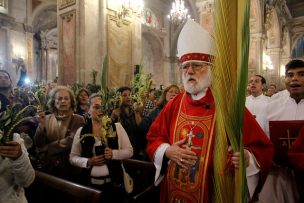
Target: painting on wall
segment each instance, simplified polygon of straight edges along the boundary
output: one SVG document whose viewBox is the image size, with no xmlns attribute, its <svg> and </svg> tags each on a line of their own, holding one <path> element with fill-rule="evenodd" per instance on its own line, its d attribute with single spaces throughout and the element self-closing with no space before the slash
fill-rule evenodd
<svg viewBox="0 0 304 203">
<path fill-rule="evenodd" d="M 60 69 L 61 80 L 60 78 L 61 83 L 66 84 L 71 84 L 75 83 L 76 79 L 76 59 L 75 55 L 76 51 L 76 11 L 74 10 L 60 16 L 61 22 L 61 29 L 62 33 L 60 34 L 61 46 L 62 46 L 60 51 L 61 53 L 60 65 L 61 71 Z"/>
<path fill-rule="evenodd" d="M 152 10 L 148 8 L 146 8 L 143 13 L 145 14 L 142 17 L 142 24 L 144 24 L 150 27 L 157 28 L 155 29 L 160 29 L 160 25 L 158 17 L 154 14 Z"/>
<path fill-rule="evenodd" d="M 132 48 L 131 41 L 132 43 L 131 30 L 131 25 L 128 23 L 124 23 L 120 26 L 117 26 L 116 18 L 109 15 L 108 22 L 108 55 L 109 59 L 108 63 L 109 67 L 108 74 L 108 88 L 116 88 L 122 86 L 129 85 L 132 78 L 133 69 L 132 68 Z"/>
</svg>

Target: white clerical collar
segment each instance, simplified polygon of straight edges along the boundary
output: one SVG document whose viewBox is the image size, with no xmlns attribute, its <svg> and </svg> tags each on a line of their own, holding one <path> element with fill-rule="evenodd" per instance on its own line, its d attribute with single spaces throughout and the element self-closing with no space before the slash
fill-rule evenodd
<svg viewBox="0 0 304 203">
<path fill-rule="evenodd" d="M 205 88 L 204 90 L 196 94 L 191 94 L 191 98 L 194 100 L 199 100 L 205 96 L 208 89 L 209 88 Z"/>
</svg>

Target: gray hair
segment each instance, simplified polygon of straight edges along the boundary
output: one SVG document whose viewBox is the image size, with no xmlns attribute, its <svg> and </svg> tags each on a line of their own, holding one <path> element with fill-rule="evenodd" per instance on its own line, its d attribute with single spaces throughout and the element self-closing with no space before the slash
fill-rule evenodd
<svg viewBox="0 0 304 203">
<path fill-rule="evenodd" d="M 56 86 L 55 88 L 51 90 L 49 94 L 49 98 L 47 102 L 47 106 L 50 111 L 51 112 L 53 113 L 57 111 L 56 107 L 55 106 L 55 97 L 58 92 L 62 90 L 67 91 L 70 97 L 70 100 L 71 108 L 74 112 L 76 105 L 76 103 L 74 95 L 71 89 L 65 86 Z"/>
</svg>

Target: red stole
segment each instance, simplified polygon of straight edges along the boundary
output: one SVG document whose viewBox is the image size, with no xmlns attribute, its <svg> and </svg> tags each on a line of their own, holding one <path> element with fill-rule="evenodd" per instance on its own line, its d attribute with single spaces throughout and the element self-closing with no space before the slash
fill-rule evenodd
<svg viewBox="0 0 304 203">
<path fill-rule="evenodd" d="M 212 172 L 214 134 L 214 102 L 212 96 L 207 98 L 212 100 L 207 102 L 207 107 L 205 104 L 206 101 L 198 100 L 200 101 L 192 101 L 190 96 L 185 93 L 182 98 L 180 103 L 175 122 L 172 126 L 174 129 L 170 131 L 173 132 L 170 136 L 171 143 L 174 143 L 187 137 L 187 142 L 191 147 L 192 150 L 199 156 L 196 164 L 188 169 L 184 169 L 172 162 L 169 164 L 166 178 L 167 193 L 169 202 L 177 202 L 181 200 L 188 203 L 203 202 L 201 201 L 208 202 L 208 185 L 212 180 L 209 179 L 213 171 Z M 190 132 L 192 128 L 192 133 Z"/>
</svg>

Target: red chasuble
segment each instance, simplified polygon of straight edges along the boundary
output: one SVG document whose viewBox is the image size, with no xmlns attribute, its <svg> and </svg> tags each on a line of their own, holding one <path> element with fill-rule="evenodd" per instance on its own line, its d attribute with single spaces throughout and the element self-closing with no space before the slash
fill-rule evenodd
<svg viewBox="0 0 304 203">
<path fill-rule="evenodd" d="M 189 94 L 183 93 L 178 95 L 168 103 L 152 125 L 147 135 L 148 144 L 147 151 L 152 161 L 157 148 L 162 144 L 167 143 L 172 144 L 187 137 L 187 144 L 197 154 L 198 159 L 195 165 L 187 169 L 183 169 L 173 162 L 169 163 L 161 188 L 161 202 L 165 203 L 174 202 L 196 203 L 201 202 L 212 202 L 212 191 L 213 185 L 212 181 L 213 171 L 213 151 L 215 136 L 215 120 L 214 116 L 215 108 L 214 99 L 209 88 L 205 97 L 194 102 Z M 244 145 L 250 152 L 254 154 L 263 174 L 269 171 L 271 164 L 273 151 L 271 143 L 248 110 L 245 113 L 244 138 Z"/>
</svg>

